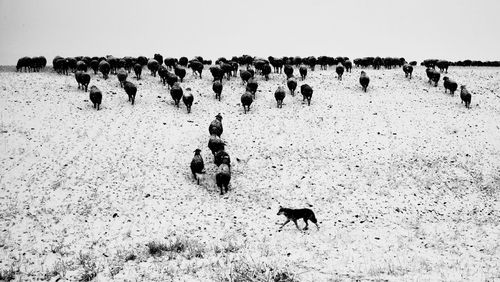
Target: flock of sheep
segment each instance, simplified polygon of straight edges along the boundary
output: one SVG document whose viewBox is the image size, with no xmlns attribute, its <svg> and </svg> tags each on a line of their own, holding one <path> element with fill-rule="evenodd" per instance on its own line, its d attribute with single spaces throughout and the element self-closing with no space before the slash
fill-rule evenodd
<svg viewBox="0 0 500 282">
<path fill-rule="evenodd" d="M 241 101 L 245 115 L 256 98 L 258 86 L 256 75 L 260 75 L 267 81 L 272 71 L 279 74 L 284 72 L 287 79 L 286 84 L 293 97 L 298 85 L 297 79 L 294 75 L 294 66 L 298 69 L 301 81 L 306 80 L 309 69 L 314 71 L 316 65 L 320 65 L 320 69 L 325 69 L 329 66 L 335 66 L 337 79 L 342 80 L 343 72 L 351 72 L 353 66 L 364 68 L 371 66 L 375 69 L 382 67 L 389 68 L 401 67 L 407 78 L 412 79 L 413 67 L 418 63 L 414 61 L 409 63 L 403 58 L 391 58 L 369 57 L 355 59 L 352 63 L 347 57 L 329 57 L 325 56 L 301 58 L 297 57 L 269 58 L 265 59 L 248 56 L 234 57 L 230 60 L 219 58 L 213 66 L 211 61 L 207 61 L 200 57 L 189 60 L 185 57 L 177 58 L 164 58 L 159 54 L 155 54 L 153 58 L 149 59 L 143 56 L 118 58 L 112 56 L 102 57 L 76 57 L 64 58 L 57 55 L 53 60 L 53 68 L 57 73 L 62 74 L 74 73 L 79 88 L 87 92 L 91 77 L 87 71 L 90 66 L 96 76 L 99 71 L 104 79 L 108 79 L 110 74 L 115 74 L 120 84 L 128 96 L 130 103 L 134 105 L 137 90 L 137 86 L 127 78 L 133 69 L 137 80 L 141 79 L 142 71 L 146 65 L 153 77 L 159 76 L 163 84 L 168 86 L 172 98 L 177 108 L 182 100 L 190 114 L 194 98 L 192 94 L 183 92 L 181 84 L 187 73 L 186 69 L 191 69 L 194 76 L 202 78 L 202 74 L 205 65 L 210 65 L 209 70 L 213 78 L 212 88 L 216 98 L 220 101 L 223 88 L 223 78 L 229 79 L 239 76 L 246 87 L 241 97 Z M 223 132 L 222 117 L 219 113 L 209 126 L 210 135 L 208 145 L 214 157 L 214 162 L 218 168 L 216 175 L 216 182 L 221 194 L 227 193 L 231 175 L 230 155 L 225 151 L 225 144 L 221 138 Z M 442 72 L 447 73 L 448 67 L 454 63 L 443 60 L 425 60 L 421 64 L 426 67 L 426 72 L 429 82 L 437 86 Z M 24 57 L 18 60 L 17 71 L 38 71 L 46 66 L 46 59 L 42 57 Z M 199 175 L 205 173 L 203 160 L 200 149 L 196 149 L 190 167 L 193 175 L 199 185 Z M 91 86 L 89 96 L 94 108 L 99 110 L 103 96 L 101 91 L 95 86 Z M 304 83 L 299 87 L 304 100 L 310 105 L 313 92 L 313 88 L 309 85 Z M 443 77 L 445 92 L 450 91 L 452 96 L 457 89 L 458 83 L 446 76 Z M 274 93 L 278 108 L 282 107 L 287 92 L 282 85 Z M 359 83 L 365 93 L 371 81 L 365 71 L 360 71 Z M 460 90 L 460 96 L 466 107 L 470 107 L 471 95 L 463 84 Z"/>
</svg>

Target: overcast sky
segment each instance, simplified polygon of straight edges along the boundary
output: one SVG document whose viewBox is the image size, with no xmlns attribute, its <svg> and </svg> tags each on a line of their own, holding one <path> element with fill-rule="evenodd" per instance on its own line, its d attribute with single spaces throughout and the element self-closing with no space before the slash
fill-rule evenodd
<svg viewBox="0 0 500 282">
<path fill-rule="evenodd" d="M 19 57 L 44 55 L 50 63 L 55 55 L 68 56 L 103 56 L 109 54 L 119 57 L 144 55 L 151 58 L 155 52 L 167 57 L 193 56 L 200 55 L 208 59 L 246 54 L 257 56 L 307 56 L 311 55 L 346 56 L 353 58 L 367 56 L 383 56 L 404 57 L 408 60 L 421 60 L 425 58 L 500 60 L 500 0 L 328 0 L 253 0 L 249 1 L 227 0 L 160 0 L 156 1 L 102 0 L 0 0 L 0 65 L 13 65 Z"/>
</svg>

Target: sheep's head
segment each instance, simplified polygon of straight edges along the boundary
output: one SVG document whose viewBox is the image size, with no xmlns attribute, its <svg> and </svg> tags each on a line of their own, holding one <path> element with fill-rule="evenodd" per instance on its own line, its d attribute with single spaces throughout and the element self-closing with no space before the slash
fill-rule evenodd
<svg viewBox="0 0 500 282">
<path fill-rule="evenodd" d="M 195 155 L 199 155 L 201 151 L 200 149 L 197 149 L 194 151 Z"/>
<path fill-rule="evenodd" d="M 462 85 L 460 86 L 462 90 L 465 89 L 466 89 L 466 85 Z"/>
<path fill-rule="evenodd" d="M 448 81 L 449 79 L 449 77 L 445 76 L 443 78 L 444 81 Z"/>
<path fill-rule="evenodd" d="M 219 114 L 215 116 L 217 120 L 222 121 L 222 117 L 220 113 Z"/>
</svg>

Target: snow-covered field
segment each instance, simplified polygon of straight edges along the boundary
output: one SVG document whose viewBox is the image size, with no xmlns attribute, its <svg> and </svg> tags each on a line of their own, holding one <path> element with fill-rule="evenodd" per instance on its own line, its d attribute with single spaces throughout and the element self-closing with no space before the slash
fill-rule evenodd
<svg viewBox="0 0 500 282">
<path fill-rule="evenodd" d="M 0 274 L 21 280 L 84 281 L 210 281 L 271 278 L 280 273 L 284 282 L 292 274 L 298 281 L 318 281 L 387 279 L 393 281 L 479 281 L 500 279 L 500 68 L 449 68 L 449 76 L 472 91 L 471 110 L 462 105 L 458 90 L 454 97 L 444 93 L 441 79 L 438 88 L 428 85 L 424 67 L 417 67 L 411 80 L 406 79 L 402 70 L 365 70 L 371 79 L 367 94 L 362 91 L 358 81 L 360 70 L 355 68 L 338 82 L 334 69 L 310 71 L 305 82 L 314 88 L 311 107 L 304 103 L 300 94 L 285 97 L 283 109 L 277 109 L 273 93 L 280 84 L 286 87 L 284 74 L 272 74 L 269 82 L 258 76 L 259 90 L 249 113 L 245 114 L 239 100 L 245 88 L 240 79 L 225 80 L 221 102 L 217 101 L 212 90 L 212 78 L 206 66 L 202 79 L 196 78 L 189 71 L 182 88 L 195 96 L 192 113 L 188 115 L 184 105 L 176 109 L 167 89 L 145 69 L 139 82 L 132 73 L 128 78 L 138 86 L 136 104 L 132 106 L 114 74 L 107 80 L 93 74 L 90 85 L 97 85 L 104 94 L 101 111 L 93 109 L 87 93 L 78 89 L 74 76 L 59 75 L 48 70 L 40 73 L 17 73 L 8 68 L 0 72 L 1 133 L 0 138 Z M 232 162 L 232 176 L 229 193 L 221 197 L 214 182 L 215 166 L 208 146 L 208 125 L 219 112 L 223 117 L 224 135 Z M 280 205 L 296 208 L 310 207 L 316 214 L 320 227 L 300 232 L 291 222 L 278 232 L 285 218 L 276 214 Z M 207 173 L 198 186 L 192 177 L 189 167 L 195 148 L 201 148 Z M 154 255 L 150 253 L 152 242 L 185 246 Z"/>
</svg>

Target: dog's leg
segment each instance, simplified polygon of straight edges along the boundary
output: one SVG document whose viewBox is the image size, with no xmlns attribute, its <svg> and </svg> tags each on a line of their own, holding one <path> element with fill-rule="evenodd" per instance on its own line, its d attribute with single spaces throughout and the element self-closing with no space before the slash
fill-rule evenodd
<svg viewBox="0 0 500 282">
<path fill-rule="evenodd" d="M 290 222 L 290 219 L 288 219 L 280 226 L 280 230 L 288 223 Z"/>
<path fill-rule="evenodd" d="M 297 223 L 297 220 L 293 220 L 297 229 L 300 230 L 300 229 Z"/>
<path fill-rule="evenodd" d="M 306 218 L 304 218 L 304 221 L 306 225 L 303 229 L 304 230 L 308 230 L 308 222 Z"/>
</svg>

